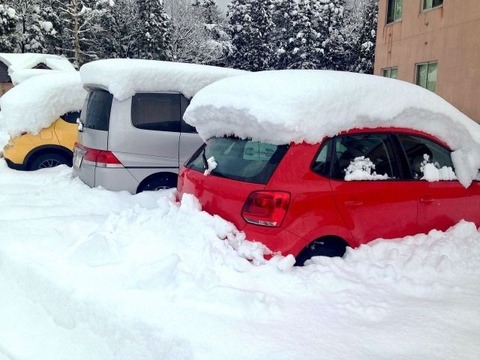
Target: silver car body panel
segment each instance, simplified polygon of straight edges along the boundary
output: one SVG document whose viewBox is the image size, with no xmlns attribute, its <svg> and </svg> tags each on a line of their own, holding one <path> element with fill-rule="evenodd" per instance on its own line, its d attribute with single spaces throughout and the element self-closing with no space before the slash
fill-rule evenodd
<svg viewBox="0 0 480 360">
<path fill-rule="evenodd" d="M 126 190 L 135 195 L 143 180 L 155 174 L 168 173 L 177 174 L 180 166 L 199 148 L 203 141 L 198 134 L 161 131 L 140 129 L 133 126 L 131 119 L 131 113 L 132 97 L 120 101 L 113 97 L 110 115 L 109 131 L 91 129 L 84 127 L 79 133 L 79 143 L 85 147 L 112 152 L 122 164 L 110 167 L 98 166 L 91 162 L 85 161 L 76 162 L 76 158 L 83 156 L 75 150 L 73 171 L 81 180 L 91 187 L 101 187 L 113 191 Z M 79 167 L 74 165 L 79 163 Z"/>
</svg>

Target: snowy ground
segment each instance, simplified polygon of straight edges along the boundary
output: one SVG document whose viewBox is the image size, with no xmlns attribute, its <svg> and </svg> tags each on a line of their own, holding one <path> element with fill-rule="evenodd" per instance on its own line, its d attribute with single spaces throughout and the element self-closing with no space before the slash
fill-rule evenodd
<svg viewBox="0 0 480 360">
<path fill-rule="evenodd" d="M 8 169 L 4 161 L 0 162 L 0 360 L 46 360 L 217 359 L 285 359 L 480 359 L 480 234 L 472 223 L 461 223 L 445 233 L 435 232 L 395 241 L 380 241 L 348 252 L 344 259 L 321 259 L 303 268 L 290 268 L 288 259 L 275 259 L 258 267 L 243 259 L 239 253 L 253 249 L 229 223 L 202 212 L 192 197 L 180 204 L 174 203 L 172 191 L 145 193 L 133 196 L 124 192 L 115 193 L 99 189 L 91 189 L 72 177 L 70 168 L 62 167 L 34 172 L 19 172 Z"/>
</svg>

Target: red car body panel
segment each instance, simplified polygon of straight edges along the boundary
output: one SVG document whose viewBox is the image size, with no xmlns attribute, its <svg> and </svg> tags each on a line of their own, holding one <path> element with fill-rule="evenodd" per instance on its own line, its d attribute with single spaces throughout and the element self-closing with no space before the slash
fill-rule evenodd
<svg viewBox="0 0 480 360">
<path fill-rule="evenodd" d="M 314 172 L 311 168 L 311 164 L 321 144 L 291 144 L 291 145 L 266 185 L 237 181 L 211 175 L 205 176 L 201 172 L 182 167 L 179 176 L 178 189 L 179 197 L 184 193 L 193 194 L 198 198 L 204 210 L 212 214 L 216 214 L 232 222 L 240 230 L 245 232 L 247 239 L 261 242 L 275 252 L 297 256 L 299 252 L 314 240 L 328 236 L 333 236 L 343 239 L 350 247 L 355 247 L 378 238 L 392 239 L 429 231 L 433 229 L 445 230 L 462 219 L 473 222 L 480 227 L 480 182 L 474 182 L 469 188 L 465 188 L 457 181 L 393 180 L 363 181 L 349 181 L 330 179 Z M 291 198 L 285 218 L 279 227 L 271 227 L 249 224 L 242 217 L 242 209 L 250 193 L 259 190 L 290 192 Z M 445 146 L 439 141 L 431 136 L 419 132 L 406 129 L 374 129 L 375 132 L 406 132 L 410 134 L 425 136 Z M 351 131 L 355 133 L 372 132 L 372 128 Z"/>
</svg>

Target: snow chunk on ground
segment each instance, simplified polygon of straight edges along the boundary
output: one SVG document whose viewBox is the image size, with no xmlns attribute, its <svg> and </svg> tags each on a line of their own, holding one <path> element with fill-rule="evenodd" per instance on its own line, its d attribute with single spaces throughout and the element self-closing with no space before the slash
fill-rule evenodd
<svg viewBox="0 0 480 360">
<path fill-rule="evenodd" d="M 252 256 L 263 252 L 259 244 L 250 242 L 231 223 L 202 211 L 198 200 L 192 196 L 184 197 L 182 204 L 175 202 L 173 189 L 134 195 L 89 187 L 72 176 L 71 169 L 65 166 L 31 172 L 19 172 L 8 168 L 4 160 L 0 160 L 0 189 L 9 189 L 0 193 L 0 359 L 51 360 L 194 360 L 265 360 L 317 359 L 311 354 L 321 354 L 321 359 L 423 359 L 456 360 L 460 348 L 463 360 L 477 360 L 480 352 L 480 233 L 473 223 L 461 222 L 446 232 L 433 231 L 397 240 L 380 240 L 349 250 L 344 258 L 315 257 L 303 268 L 293 267 L 293 256 L 277 256 L 257 264 Z"/>
<path fill-rule="evenodd" d="M 0 98 L 0 106 L 2 110 L 0 121 L 0 128 L 8 132 L 10 136 L 15 136 L 23 132 L 38 133 L 41 129 L 49 126 L 60 116 L 68 112 L 81 110 L 87 93 L 81 85 L 80 76 L 78 72 L 53 72 L 33 77 L 21 83 L 13 88 Z"/>
<path fill-rule="evenodd" d="M 82 66 L 80 70 L 82 82 L 87 87 L 98 87 L 105 88 L 120 101 L 132 96 L 137 92 L 160 91 L 178 91 L 190 98 L 205 86 L 217 80 L 246 73 L 245 71 L 204 65 L 150 60 L 126 59 L 107 59 L 90 62 Z"/>
<path fill-rule="evenodd" d="M 306 70 L 285 70 L 253 73 L 216 82 L 202 90 L 194 97 L 184 116 L 186 121 L 197 128 L 200 135 L 205 139 L 215 136 L 221 136 L 234 134 L 240 137 L 276 144 L 295 142 L 317 143 L 327 136 L 333 136 L 343 131 L 355 128 L 390 127 L 408 127 L 434 135 L 443 141 L 453 150 L 452 159 L 460 182 L 466 187 L 476 178 L 480 167 L 480 126 L 436 94 L 410 83 L 378 76 L 342 72 Z"/>
</svg>

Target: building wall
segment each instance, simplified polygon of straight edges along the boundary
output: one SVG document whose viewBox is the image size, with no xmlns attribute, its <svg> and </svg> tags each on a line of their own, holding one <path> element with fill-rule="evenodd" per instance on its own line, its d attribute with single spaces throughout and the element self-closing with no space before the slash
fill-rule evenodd
<svg viewBox="0 0 480 360">
<path fill-rule="evenodd" d="M 415 77 L 416 64 L 429 61 L 438 61 L 436 93 L 444 98 L 474 120 L 480 123 L 480 0 L 444 0 L 443 6 L 429 11 L 422 12 L 422 0 L 403 0 L 403 9 L 402 20 L 386 25 L 387 11 L 387 0 L 380 0 L 376 49 L 375 67 L 374 74 L 381 75 L 383 68 L 398 66 L 398 79 L 414 83 Z"/>
</svg>

